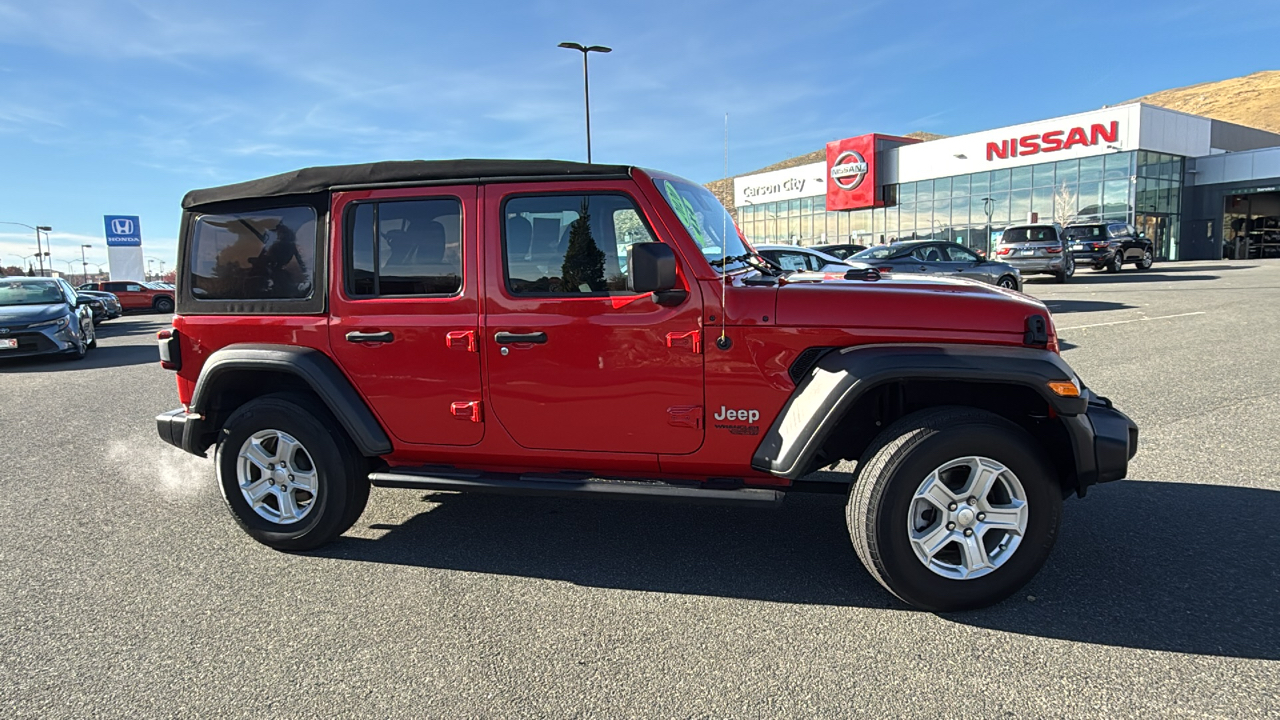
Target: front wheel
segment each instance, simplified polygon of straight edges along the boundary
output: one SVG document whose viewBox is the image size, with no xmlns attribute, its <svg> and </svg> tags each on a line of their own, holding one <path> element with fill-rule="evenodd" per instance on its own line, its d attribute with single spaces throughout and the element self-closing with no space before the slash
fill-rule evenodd
<svg viewBox="0 0 1280 720">
<path fill-rule="evenodd" d="M 1151 268 L 1153 264 L 1153 256 L 1152 251 L 1148 249 L 1149 250 L 1144 250 L 1143 256 L 1138 263 L 1138 268 L 1142 270 L 1146 270 Z"/>
<path fill-rule="evenodd" d="M 925 410 L 906 416 L 885 430 L 860 461 L 847 505 L 847 522 L 855 550 L 868 570 L 885 588 L 907 603 L 929 611 L 954 611 L 981 608 L 1003 600 L 1027 583 L 1047 560 L 1057 534 L 1062 502 L 1058 484 L 1035 442 L 1023 430 L 1000 417 L 981 410 L 954 407 Z"/>
<path fill-rule="evenodd" d="M 1018 290 L 1018 283 L 1015 277 L 1010 275 L 1005 275 L 1000 278 L 997 283 L 998 287 L 1014 290 Z"/>
<path fill-rule="evenodd" d="M 162 314 L 172 313 L 174 309 L 174 303 L 172 299 L 165 297 L 160 297 L 155 300 L 153 306 L 155 311 Z"/>
<path fill-rule="evenodd" d="M 363 511 L 368 495 L 368 479 L 364 459 L 324 407 L 305 395 L 279 394 L 260 397 L 239 408 L 225 423 L 215 459 L 220 489 L 236 521 L 257 541 L 279 550 L 307 550 L 325 544 L 349 528 Z"/>
</svg>

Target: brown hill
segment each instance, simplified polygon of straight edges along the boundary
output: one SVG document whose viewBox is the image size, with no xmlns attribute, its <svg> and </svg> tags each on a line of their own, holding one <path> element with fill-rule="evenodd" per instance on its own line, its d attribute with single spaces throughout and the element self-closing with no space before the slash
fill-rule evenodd
<svg viewBox="0 0 1280 720">
<path fill-rule="evenodd" d="M 1274 132 L 1280 132 L 1280 70 L 1258 72 L 1245 76 L 1157 92 L 1128 102 L 1139 102 Z"/>
</svg>

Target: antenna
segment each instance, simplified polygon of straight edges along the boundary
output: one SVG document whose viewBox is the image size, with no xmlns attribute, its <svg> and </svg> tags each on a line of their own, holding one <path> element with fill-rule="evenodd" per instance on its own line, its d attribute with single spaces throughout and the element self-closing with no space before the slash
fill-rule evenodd
<svg viewBox="0 0 1280 720">
<path fill-rule="evenodd" d="M 721 300 L 721 333 L 716 342 L 717 347 L 722 350 L 727 350 L 731 344 L 727 337 L 726 331 L 727 315 L 727 273 L 728 263 L 727 232 L 728 212 L 727 207 L 722 214 L 722 254 L 721 258 L 724 264 L 721 268 L 722 285 Z M 724 125 L 724 180 L 728 181 L 728 155 L 729 139 L 728 132 L 729 116 L 726 111 Z"/>
</svg>

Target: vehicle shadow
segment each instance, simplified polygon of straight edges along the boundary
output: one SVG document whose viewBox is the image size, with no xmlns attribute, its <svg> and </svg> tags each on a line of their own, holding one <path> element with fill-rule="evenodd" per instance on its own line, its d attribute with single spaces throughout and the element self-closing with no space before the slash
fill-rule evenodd
<svg viewBox="0 0 1280 720">
<path fill-rule="evenodd" d="M 776 510 L 600 500 L 554 499 L 436 493 L 423 497 L 434 506 L 401 525 L 373 525 L 387 534 L 376 540 L 345 537 L 315 553 L 328 558 L 560 580 L 591 587 L 741 598 L 774 602 L 907 609 L 866 574 L 853 551 L 844 524 L 842 495 L 796 495 Z M 943 616 L 953 622 L 1030 635 L 1100 644 L 1209 655 L 1280 659 L 1280 605 L 1274 602 L 1280 574 L 1271 549 L 1280 541 L 1280 491 L 1156 482 L 1124 481 L 1093 489 L 1088 500 L 1068 502 L 1058 546 L 1048 564 L 1024 591 L 992 609 Z"/>
<path fill-rule="evenodd" d="M 1094 312 L 1135 309 L 1139 307 L 1121 302 L 1085 300 L 1056 299 L 1044 301 L 1053 315 L 1073 313 Z"/>
<path fill-rule="evenodd" d="M 159 356 L 157 348 L 152 345 L 100 346 L 91 349 L 83 360 L 76 360 L 54 355 L 44 355 L 18 358 L 0 359 L 0 373 L 10 373 L 14 374 L 60 372 L 130 366 L 153 363 L 159 365 Z"/>
<path fill-rule="evenodd" d="M 170 326 L 166 323 L 147 318 L 134 318 L 126 315 L 120 318 L 96 324 L 95 330 L 99 338 L 110 338 L 149 334 L 153 335 L 159 330 Z"/>
<path fill-rule="evenodd" d="M 1119 273 L 1108 273 L 1078 272 L 1073 278 L 1068 281 L 1067 285 L 1132 283 L 1208 280 L 1220 279 L 1220 276 L 1211 274 L 1185 274 L 1181 271 L 1126 271 Z M 1041 283 L 1055 283 L 1054 279 L 1047 276 L 1043 279 L 1037 278 L 1025 278 L 1026 283 L 1041 279 Z M 1205 268 L 1196 268 L 1202 272 Z"/>
</svg>

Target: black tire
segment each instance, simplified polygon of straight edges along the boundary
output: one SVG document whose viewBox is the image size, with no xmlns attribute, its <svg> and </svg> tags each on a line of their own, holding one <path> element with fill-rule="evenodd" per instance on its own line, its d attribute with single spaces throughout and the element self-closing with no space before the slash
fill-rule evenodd
<svg viewBox="0 0 1280 720">
<path fill-rule="evenodd" d="M 1139 270 L 1146 270 L 1151 268 L 1154 260 L 1152 251 L 1149 248 L 1144 251 L 1143 257 L 1138 261 L 1137 266 Z"/>
<path fill-rule="evenodd" d="M 154 300 L 153 304 L 153 308 L 156 312 L 164 314 L 172 313 L 174 309 L 174 303 L 172 299 L 167 297 L 159 297 Z"/>
<path fill-rule="evenodd" d="M 1124 254 L 1122 249 L 1118 249 L 1113 255 L 1113 256 L 1108 262 L 1106 271 L 1116 273 L 1122 270 L 1124 259 Z"/>
<path fill-rule="evenodd" d="M 1000 276 L 997 282 L 997 286 L 1008 289 L 1016 290 L 1020 290 L 1018 279 L 1011 275 Z"/>
<path fill-rule="evenodd" d="M 366 462 L 326 408 L 311 397 L 299 394 L 282 393 L 260 397 L 241 406 L 224 422 L 215 457 L 220 490 L 232 514 L 243 529 L 258 542 L 279 550 L 296 551 L 313 549 L 329 542 L 351 527 L 365 508 L 369 492 Z M 303 447 L 316 471 L 317 483 L 312 508 L 297 523 L 285 524 L 270 521 L 253 510 L 240 490 L 236 472 L 240 449 L 253 433 L 269 429 L 284 432 L 296 439 Z"/>
<path fill-rule="evenodd" d="M 985 411 L 957 406 L 923 410 L 906 416 L 882 432 L 860 460 L 845 512 L 852 542 L 861 561 L 880 584 L 903 601 L 918 608 L 937 612 L 968 610 L 985 607 L 1004 600 L 1027 583 L 1043 567 L 1058 533 L 1062 500 L 1059 485 L 1034 440 L 1022 430 L 1001 417 Z M 913 494 L 928 475 L 951 459 L 976 455 L 987 457 L 1003 464 L 1017 476 L 1025 492 L 1028 511 L 1027 532 L 1007 560 L 988 575 L 965 580 L 950 579 L 932 571 L 915 555 L 907 530 Z"/>
<path fill-rule="evenodd" d="M 92 349 L 98 347 L 96 332 L 96 320 L 89 320 L 89 335 L 92 337 L 86 345 L 86 349 Z"/>
</svg>

